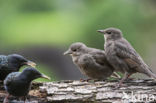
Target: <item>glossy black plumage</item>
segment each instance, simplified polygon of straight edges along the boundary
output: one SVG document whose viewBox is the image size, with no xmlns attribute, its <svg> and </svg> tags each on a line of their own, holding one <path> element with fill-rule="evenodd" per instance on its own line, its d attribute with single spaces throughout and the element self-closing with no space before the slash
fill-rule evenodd
<svg viewBox="0 0 156 103">
<path fill-rule="evenodd" d="M 8 74 L 12 72 L 16 72 L 19 71 L 20 67 L 24 66 L 25 65 L 35 66 L 36 64 L 28 60 L 22 56 L 17 54 L 12 54 L 7 56 L 3 55 L 0 55 L 0 80 L 2 80 L 3 81 Z"/>
<path fill-rule="evenodd" d="M 26 68 L 22 71 L 24 72 L 14 72 L 9 74 L 4 81 L 4 85 L 5 89 L 9 94 L 10 95 L 17 96 L 19 97 L 24 96 L 24 97 L 28 95 L 30 89 L 31 83 L 34 79 L 41 78 L 39 77 L 50 79 L 49 77 L 45 76 L 45 75 L 40 73 L 39 71 L 34 68 L 30 67 Z M 6 99 L 5 100 L 6 102 Z"/>
</svg>

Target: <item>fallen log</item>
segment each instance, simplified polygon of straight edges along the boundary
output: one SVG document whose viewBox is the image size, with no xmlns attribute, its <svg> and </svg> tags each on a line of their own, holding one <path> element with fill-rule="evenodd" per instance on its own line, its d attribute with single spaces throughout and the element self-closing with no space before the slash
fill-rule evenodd
<svg viewBox="0 0 156 103">
<path fill-rule="evenodd" d="M 27 103 L 109 103 L 120 103 L 139 102 L 156 102 L 156 83 L 154 80 L 150 79 L 145 79 L 143 80 L 131 80 L 124 82 L 124 86 L 120 88 L 116 89 L 115 90 L 115 86 L 118 82 L 117 80 L 97 81 L 84 82 L 67 80 L 65 81 L 48 82 L 44 83 L 34 83 L 32 84 L 32 88 L 29 94 L 28 98 Z M 0 89 L 0 103 L 2 102 L 6 94 L 1 84 Z M 19 99 L 14 97 L 12 97 L 8 99 L 12 102 L 9 103 L 23 103 L 23 101 L 19 101 Z"/>
</svg>

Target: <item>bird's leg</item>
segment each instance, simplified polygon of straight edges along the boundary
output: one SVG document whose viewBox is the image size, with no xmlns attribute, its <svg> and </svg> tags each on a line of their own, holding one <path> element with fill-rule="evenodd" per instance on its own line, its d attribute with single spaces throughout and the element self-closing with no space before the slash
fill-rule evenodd
<svg viewBox="0 0 156 103">
<path fill-rule="evenodd" d="M 80 82 L 85 82 L 85 80 L 81 78 L 80 77 Z"/>
<path fill-rule="evenodd" d="M 24 98 L 24 103 L 26 103 L 27 99 L 25 95 L 23 98 Z"/>
<path fill-rule="evenodd" d="M 24 95 L 24 103 L 26 103 L 26 99 Z"/>
<path fill-rule="evenodd" d="M 128 75 L 127 79 L 130 80 L 134 80 L 134 78 L 130 78 L 130 76 L 134 73 L 132 73 Z"/>
<path fill-rule="evenodd" d="M 9 103 L 8 100 L 8 99 L 10 95 L 8 94 L 5 98 L 3 102 L 4 103 Z"/>
<path fill-rule="evenodd" d="M 127 72 L 126 71 L 123 77 L 119 82 L 119 84 L 115 87 L 117 88 L 121 87 L 124 81 L 129 77 L 131 76 L 129 75 L 132 75 Z"/>
</svg>

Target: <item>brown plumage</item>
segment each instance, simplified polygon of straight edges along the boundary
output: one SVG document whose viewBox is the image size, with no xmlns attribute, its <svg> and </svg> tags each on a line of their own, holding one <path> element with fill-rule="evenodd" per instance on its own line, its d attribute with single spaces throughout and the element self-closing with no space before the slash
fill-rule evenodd
<svg viewBox="0 0 156 103">
<path fill-rule="evenodd" d="M 108 28 L 104 30 L 99 30 L 97 31 L 103 34 L 104 34 L 105 42 L 104 46 L 107 59 L 110 64 L 114 67 L 116 71 L 120 71 L 120 72 L 124 73 L 124 77 L 122 79 L 119 84 L 121 85 L 123 81 L 129 77 L 132 74 L 137 72 L 145 74 L 148 76 L 156 79 L 156 75 L 152 72 L 148 66 L 143 60 L 141 57 L 135 50 L 127 40 L 123 37 L 122 33 L 119 29 L 113 28 Z"/>
<path fill-rule="evenodd" d="M 108 77 L 113 73 L 114 69 L 107 61 L 105 56 L 105 52 L 102 50 L 87 47 L 85 44 L 81 43 L 77 42 L 79 43 L 73 43 L 69 48 L 64 54 L 70 54 L 72 57 L 73 62 L 78 66 L 81 72 L 82 73 L 87 76 L 91 79 L 98 79 L 102 80 L 107 78 Z"/>
</svg>

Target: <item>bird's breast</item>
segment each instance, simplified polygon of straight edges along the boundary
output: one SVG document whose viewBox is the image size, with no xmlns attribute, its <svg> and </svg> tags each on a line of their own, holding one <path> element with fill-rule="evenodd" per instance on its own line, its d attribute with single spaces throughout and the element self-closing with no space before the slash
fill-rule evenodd
<svg viewBox="0 0 156 103">
<path fill-rule="evenodd" d="M 7 90 L 9 93 L 10 94 L 14 96 L 26 96 L 28 94 L 30 87 L 31 84 L 29 83 L 25 83 L 21 81 L 12 81 L 11 85 L 7 86 L 6 85 Z"/>
<path fill-rule="evenodd" d="M 106 42 L 105 45 L 105 51 L 106 55 L 108 55 L 114 51 L 114 43 L 112 42 Z"/>
<path fill-rule="evenodd" d="M 78 58 L 80 57 L 76 56 L 72 56 L 72 59 L 75 64 L 79 63 L 78 62 Z"/>
</svg>

